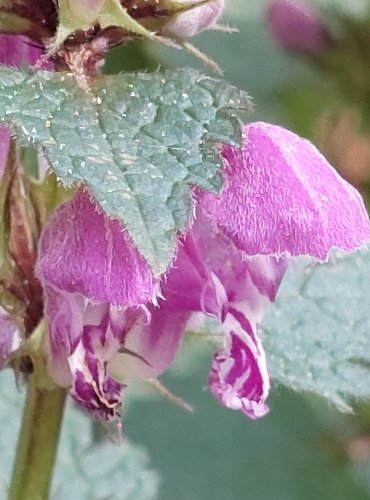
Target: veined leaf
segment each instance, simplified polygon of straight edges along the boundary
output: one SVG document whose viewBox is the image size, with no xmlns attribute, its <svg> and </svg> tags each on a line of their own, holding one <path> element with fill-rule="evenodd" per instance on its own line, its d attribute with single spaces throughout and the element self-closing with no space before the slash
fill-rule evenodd
<svg viewBox="0 0 370 500">
<path fill-rule="evenodd" d="M 67 185 L 83 182 L 109 215 L 121 219 L 125 224 L 138 248 L 157 274 L 165 270 L 175 251 L 177 231 L 183 231 L 189 222 L 193 210 L 190 185 L 196 185 L 215 192 L 221 188 L 220 168 L 222 163 L 219 153 L 221 143 L 240 144 L 242 139 L 241 119 L 250 108 L 250 100 L 246 93 L 222 81 L 204 75 L 193 69 L 169 70 L 163 73 L 144 73 L 102 77 L 96 81 L 90 93 L 78 88 L 71 75 L 45 72 L 29 74 L 2 66 L 0 73 L 0 121 L 7 122 L 22 145 L 39 144 L 43 147 L 45 154 L 60 180 Z"/>
</svg>

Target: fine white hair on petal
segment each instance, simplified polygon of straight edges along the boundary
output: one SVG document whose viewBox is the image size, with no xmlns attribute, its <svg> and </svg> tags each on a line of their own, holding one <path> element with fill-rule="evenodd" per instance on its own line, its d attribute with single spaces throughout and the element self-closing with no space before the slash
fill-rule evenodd
<svg viewBox="0 0 370 500">
<path fill-rule="evenodd" d="M 327 259 L 330 251 L 335 248 L 350 252 L 370 241 L 370 224 L 368 215 L 362 199 L 358 192 L 340 176 L 319 151 L 310 142 L 279 126 L 260 122 L 247 125 L 244 129 L 244 144 L 241 148 L 223 147 L 222 154 L 225 160 L 224 175 L 224 186 L 220 196 L 198 190 L 198 203 L 209 218 L 233 240 L 234 244 L 248 256 L 263 255 L 273 255 L 310 256 L 322 261 Z"/>
</svg>

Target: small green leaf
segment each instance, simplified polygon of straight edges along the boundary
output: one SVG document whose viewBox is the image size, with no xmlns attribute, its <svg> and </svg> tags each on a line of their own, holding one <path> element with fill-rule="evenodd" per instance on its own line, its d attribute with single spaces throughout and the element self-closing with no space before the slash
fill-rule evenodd
<svg viewBox="0 0 370 500">
<path fill-rule="evenodd" d="M 344 411 L 349 411 L 352 401 L 370 398 L 370 251 L 362 251 L 326 263 L 307 268 L 303 273 L 291 268 L 284 279 L 275 305 L 271 307 L 262 324 L 264 346 L 266 350 L 271 374 L 279 383 L 298 391 L 309 391 L 320 395 L 328 399 Z"/>
<path fill-rule="evenodd" d="M 136 245 L 157 274 L 165 270 L 175 251 L 177 230 L 183 231 L 189 222 L 193 210 L 190 185 L 196 185 L 215 192 L 221 188 L 220 170 L 222 162 L 219 153 L 220 143 L 240 144 L 242 139 L 242 120 L 250 109 L 250 99 L 246 93 L 222 81 L 204 75 L 193 69 L 169 70 L 163 73 L 127 74 L 100 78 L 95 84 L 90 94 L 78 88 L 74 79 L 69 75 L 44 72 L 29 74 L 7 68 L 0 68 L 0 120 L 11 125 L 14 134 L 23 145 L 40 144 L 57 176 L 67 185 L 83 181 L 107 213 L 124 221 Z"/>
</svg>

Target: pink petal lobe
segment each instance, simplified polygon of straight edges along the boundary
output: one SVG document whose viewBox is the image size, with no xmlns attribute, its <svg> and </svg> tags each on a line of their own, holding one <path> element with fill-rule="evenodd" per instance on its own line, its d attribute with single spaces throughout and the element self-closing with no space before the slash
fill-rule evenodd
<svg viewBox="0 0 370 500">
<path fill-rule="evenodd" d="M 200 312 L 219 319 L 223 335 L 222 345 L 214 357 L 209 379 L 210 388 L 218 400 L 227 407 L 240 411 L 252 418 L 258 418 L 268 411 L 265 401 L 269 390 L 269 380 L 264 352 L 258 337 L 258 326 L 265 310 L 274 299 L 279 285 L 287 266 L 287 259 L 268 256 L 245 257 L 241 251 L 236 248 L 233 242 L 210 221 L 202 213 L 199 209 L 192 227 L 180 246 L 177 257 L 166 279 L 161 285 L 163 294 L 170 308 L 181 313 L 191 312 L 195 313 Z"/>
<path fill-rule="evenodd" d="M 224 338 L 224 348 L 215 354 L 209 377 L 209 386 L 216 398 L 229 409 L 242 411 L 245 415 L 253 419 L 264 416 L 268 411 L 268 407 L 265 403 L 270 386 L 264 351 L 256 333 L 245 316 L 239 311 L 230 309 L 223 324 Z"/>
<path fill-rule="evenodd" d="M 87 350 L 80 353 L 78 349 L 70 358 L 69 361 L 73 377 L 73 384 L 70 393 L 73 398 L 81 407 L 92 415 L 103 421 L 112 421 L 120 418 L 120 410 L 124 386 L 110 377 L 107 372 L 107 362 L 102 361 L 91 352 Z"/>
<path fill-rule="evenodd" d="M 116 419 L 120 416 L 120 410 L 123 386 L 109 376 L 107 368 L 108 362 L 118 349 L 124 338 L 126 320 L 124 311 L 108 304 L 94 304 L 88 301 L 79 293 L 70 294 L 47 285 L 44 289 L 45 293 L 45 313 L 49 327 L 49 335 L 47 340 L 48 354 L 48 371 L 55 382 L 62 386 L 71 387 L 70 392 L 72 396 L 79 405 L 98 418 L 105 421 Z"/>
<path fill-rule="evenodd" d="M 4 34 L 0 34 L 0 64 L 19 67 L 24 66 L 30 66 L 35 65 L 43 51 L 41 47 L 37 46 L 34 41 L 27 37 L 22 35 Z"/>
<path fill-rule="evenodd" d="M 140 304 L 152 299 L 155 291 L 155 285 L 152 273 L 145 260 L 139 253 L 127 232 L 119 221 L 108 218 L 85 190 L 81 189 L 73 198 L 59 207 L 44 230 L 40 241 L 38 270 L 41 281 L 70 293 L 79 293 L 93 301 L 108 302 L 114 305 L 130 306 Z"/>
<path fill-rule="evenodd" d="M 160 375 L 171 365 L 180 346 L 185 329 L 190 313 L 173 309 L 170 301 L 160 300 L 159 307 L 152 306 L 140 314 L 127 332 L 121 353 L 117 353 L 108 364 L 109 373 L 118 380 L 125 381 L 133 379 L 143 379 L 154 378 Z"/>
<path fill-rule="evenodd" d="M 278 288 L 287 266 L 286 258 L 276 258 L 272 256 L 258 256 L 251 258 L 246 258 L 240 250 L 235 246 L 234 242 L 211 221 L 199 209 L 192 227 L 179 246 L 177 257 L 167 275 L 161 282 L 161 289 L 164 296 L 174 310 L 201 312 L 219 317 L 224 303 L 229 302 L 233 303 L 247 298 L 256 312 L 260 305 L 260 296 L 264 296 L 269 303 L 274 300 Z"/>
<path fill-rule="evenodd" d="M 341 178 L 312 144 L 289 131 L 277 126 L 265 123 L 253 123 L 244 128 L 244 146 L 238 149 L 225 146 L 222 153 L 225 159 L 225 185 L 220 197 L 204 192 L 199 192 L 199 202 L 208 217 L 212 220 L 232 239 L 236 246 L 248 255 L 308 255 L 324 261 L 332 248 L 349 251 L 359 247 L 370 240 L 370 225 L 368 216 L 361 197 L 356 190 Z"/>
</svg>

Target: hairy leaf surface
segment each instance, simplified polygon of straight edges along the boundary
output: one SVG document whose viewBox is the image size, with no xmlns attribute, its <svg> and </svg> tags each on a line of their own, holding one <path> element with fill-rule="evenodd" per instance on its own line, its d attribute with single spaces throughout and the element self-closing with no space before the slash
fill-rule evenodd
<svg viewBox="0 0 370 500">
<path fill-rule="evenodd" d="M 222 162 L 219 152 L 221 143 L 240 144 L 242 139 L 242 118 L 250 108 L 250 100 L 246 93 L 224 82 L 204 75 L 193 69 L 168 70 L 163 73 L 142 73 L 103 77 L 96 81 L 91 89 L 83 90 L 76 85 L 76 81 L 68 74 L 44 72 L 33 74 L 4 67 L 0 69 L 0 121 L 9 123 L 13 133 L 23 145 L 41 144 L 51 167 L 65 185 L 84 182 L 108 215 L 123 220 L 136 244 L 157 275 L 165 270 L 175 251 L 176 233 L 185 229 L 192 216 L 191 184 L 217 192 L 221 186 L 220 166 Z"/>
</svg>

